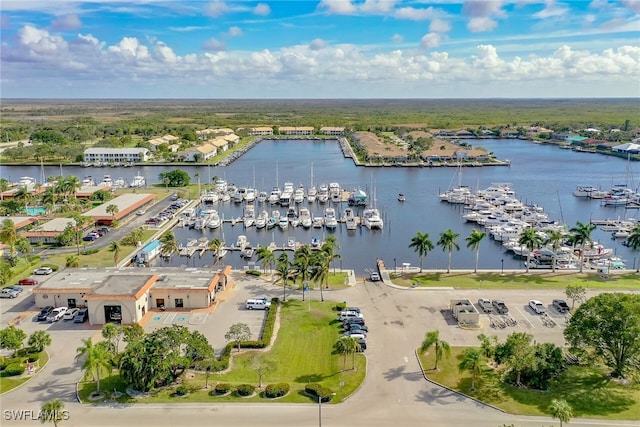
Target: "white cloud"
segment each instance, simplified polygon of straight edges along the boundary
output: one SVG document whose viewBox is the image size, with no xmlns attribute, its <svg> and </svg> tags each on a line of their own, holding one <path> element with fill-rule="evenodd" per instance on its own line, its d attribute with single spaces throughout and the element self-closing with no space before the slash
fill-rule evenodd
<svg viewBox="0 0 640 427">
<path fill-rule="evenodd" d="M 214 38 L 210 38 L 204 42 L 202 46 L 202 50 L 207 51 L 223 51 L 226 49 L 226 45 L 222 42 Z"/>
<path fill-rule="evenodd" d="M 256 15 L 262 16 L 266 16 L 270 14 L 271 13 L 271 9 L 269 5 L 264 3 L 260 3 L 253 8 L 253 13 Z"/>
<path fill-rule="evenodd" d="M 539 19 L 543 19 L 556 18 L 560 19 L 567 15 L 569 9 L 565 4 L 558 3 L 554 0 L 545 0 L 545 5 L 544 9 L 534 14 L 533 16 Z"/>
<path fill-rule="evenodd" d="M 354 14 L 357 10 L 356 6 L 352 2 L 352 0 L 322 0 L 318 6 L 322 8 L 326 8 L 329 14 L 343 15 L 347 15 Z"/>
<path fill-rule="evenodd" d="M 161 62 L 172 64 L 176 64 L 179 60 L 179 58 L 169 46 L 162 42 L 156 42 L 153 49 L 154 58 L 158 59 Z"/>
<path fill-rule="evenodd" d="M 391 38 L 392 42 L 398 44 L 403 42 L 404 41 L 404 37 L 402 35 L 395 33 Z"/>
<path fill-rule="evenodd" d="M 205 5 L 204 12 L 206 16 L 214 17 L 219 17 L 227 13 L 230 9 L 228 5 L 224 1 L 216 0 Z"/>
<path fill-rule="evenodd" d="M 429 29 L 431 32 L 442 33 L 446 33 L 450 31 L 451 27 L 449 23 L 445 21 L 443 21 L 439 19 L 434 19 L 430 24 Z"/>
<path fill-rule="evenodd" d="M 402 7 L 395 10 L 394 17 L 398 19 L 419 21 L 432 19 L 436 13 L 434 7 L 422 8 L 406 7 Z"/>
<path fill-rule="evenodd" d="M 239 37 L 243 35 L 243 32 L 241 28 L 236 26 L 231 26 L 227 32 L 227 35 L 230 37 Z"/>
<path fill-rule="evenodd" d="M 420 41 L 420 46 L 424 49 L 428 49 L 432 48 L 437 47 L 440 45 L 441 39 L 441 35 L 438 33 L 431 32 L 423 36 Z"/>
<path fill-rule="evenodd" d="M 108 46 L 108 52 L 110 52 L 125 59 L 146 60 L 150 58 L 148 47 L 141 44 L 137 38 L 133 37 L 125 37 L 116 45 Z"/>
<path fill-rule="evenodd" d="M 470 31 L 475 32 L 480 32 L 491 31 L 497 27 L 497 22 L 489 17 L 474 17 L 468 22 L 467 27 Z"/>
<path fill-rule="evenodd" d="M 310 42 L 309 47 L 311 50 L 319 50 L 324 48 L 328 45 L 326 43 L 323 39 L 317 38 L 313 40 Z"/>
<path fill-rule="evenodd" d="M 387 14 L 394 9 L 397 2 L 396 0 L 366 0 L 360 7 L 360 11 L 367 14 Z"/>
<path fill-rule="evenodd" d="M 625 6 L 632 11 L 636 13 L 640 14 L 640 0 L 621 0 L 621 4 Z"/>
<path fill-rule="evenodd" d="M 51 25 L 51 29 L 57 31 L 76 30 L 82 27 L 82 23 L 77 14 L 69 14 L 65 15 L 59 16 L 52 21 Z"/>
</svg>

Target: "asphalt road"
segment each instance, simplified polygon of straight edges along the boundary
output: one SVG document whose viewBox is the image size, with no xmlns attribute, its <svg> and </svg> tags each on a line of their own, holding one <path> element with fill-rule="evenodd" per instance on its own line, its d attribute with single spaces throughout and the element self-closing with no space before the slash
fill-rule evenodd
<svg viewBox="0 0 640 427">
<path fill-rule="evenodd" d="M 479 426 L 496 427 L 506 423 L 518 426 L 546 426 L 557 424 L 549 417 L 527 417 L 508 415 L 430 383 L 424 379 L 414 352 L 427 330 L 440 329 L 442 337 L 451 343 L 475 339 L 476 331 L 470 336 L 453 325 L 449 325 L 437 309 L 453 294 L 474 298 L 468 291 L 420 291 L 395 289 L 378 282 L 357 285 L 344 291 L 327 292 L 325 298 L 361 307 L 371 331 L 367 351 L 367 377 L 360 390 L 340 404 L 322 404 L 322 426 L 331 426 Z M 15 420 L 16 413 L 29 418 L 29 411 L 34 411 L 33 419 L 43 402 L 55 398 L 63 399 L 70 418 L 60 426 L 174 426 L 178 425 L 201 426 L 289 426 L 302 427 L 319 425 L 319 408 L 317 404 L 236 404 L 220 403 L 192 404 L 125 405 L 110 403 L 95 405 L 82 405 L 76 402 L 75 384 L 81 375 L 80 365 L 73 357 L 81 339 L 100 333 L 98 327 L 61 322 L 51 325 L 32 322 L 33 308 L 28 307 L 31 295 L 24 295 L 16 302 L 19 308 L 10 308 L 3 300 L 2 311 L 3 324 L 25 310 L 29 315 L 21 320 L 20 326 L 28 334 L 43 327 L 52 335 L 53 343 L 49 350 L 51 357 L 49 365 L 23 386 L 2 395 L 2 426 L 20 426 L 41 424 L 38 420 Z M 244 279 L 221 305 L 227 309 L 213 312 L 206 322 L 232 322 L 239 303 L 247 296 L 260 292 L 276 296 L 282 291 L 279 287 Z M 585 419 L 571 419 L 571 426 L 637 426 L 638 422 Z M 529 300 L 526 290 L 500 292 L 506 303 Z M 561 339 L 561 329 L 546 330 L 537 327 L 530 330 L 534 333 L 555 334 L 554 341 Z M 539 292 L 533 297 L 546 301 L 555 296 L 552 291 Z M 214 333 L 212 344 L 216 347 L 218 339 Z"/>
</svg>

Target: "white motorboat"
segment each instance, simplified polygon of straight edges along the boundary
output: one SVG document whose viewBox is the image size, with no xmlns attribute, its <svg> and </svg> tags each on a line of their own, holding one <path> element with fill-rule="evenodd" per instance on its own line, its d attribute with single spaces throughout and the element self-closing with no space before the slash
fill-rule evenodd
<svg viewBox="0 0 640 427">
<path fill-rule="evenodd" d="M 296 246 L 296 244 L 295 239 L 290 237 L 287 241 L 287 246 L 290 248 L 295 248 Z"/>
<path fill-rule="evenodd" d="M 309 245 L 313 248 L 317 248 L 320 247 L 321 243 L 319 237 L 317 236 L 313 236 L 311 241 L 311 245 Z"/>
<path fill-rule="evenodd" d="M 247 247 L 243 249 L 242 249 L 240 254 L 242 258 L 249 259 L 253 257 L 254 253 L 254 249 L 251 247 Z"/>
<path fill-rule="evenodd" d="M 201 199 L 206 205 L 207 203 L 211 204 L 215 203 L 219 201 L 219 194 L 213 191 L 207 191 L 202 195 Z"/>
<path fill-rule="evenodd" d="M 307 199 L 309 203 L 313 203 L 316 201 L 317 195 L 317 190 L 315 187 L 311 187 L 308 191 L 307 195 Z"/>
<path fill-rule="evenodd" d="M 250 204 L 245 206 L 243 214 L 243 218 L 244 226 L 247 228 L 253 226 L 255 222 L 255 210 L 253 205 L 251 204 Z"/>
<path fill-rule="evenodd" d="M 256 194 L 255 189 L 249 188 L 247 188 L 244 196 L 244 200 L 249 203 L 250 203 L 254 202 L 256 198 Z"/>
<path fill-rule="evenodd" d="M 362 221 L 364 226 L 371 230 L 374 229 L 383 229 L 383 221 L 379 213 L 378 209 L 374 208 L 370 208 L 363 211 L 363 217 Z"/>
<path fill-rule="evenodd" d="M 324 224 L 327 229 L 331 230 L 335 230 L 338 224 L 337 219 L 335 213 L 335 209 L 330 207 L 326 207 L 324 211 Z"/>
<path fill-rule="evenodd" d="M 304 187 L 301 186 L 297 188 L 296 189 L 293 196 L 294 203 L 299 204 L 303 202 L 304 200 L 305 195 L 304 191 Z"/>
<path fill-rule="evenodd" d="M 278 221 L 278 225 L 282 230 L 287 229 L 289 225 L 289 221 L 287 217 L 286 216 L 282 216 Z"/>
<path fill-rule="evenodd" d="M 124 188 L 126 187 L 126 183 L 124 179 L 121 176 L 114 181 L 113 186 L 115 188 Z"/>
<path fill-rule="evenodd" d="M 231 195 L 227 192 L 222 192 L 224 193 L 220 193 L 219 198 L 220 201 L 225 202 L 229 202 L 231 199 Z"/>
<path fill-rule="evenodd" d="M 104 175 L 102 182 L 98 185 L 104 187 L 111 187 L 113 186 L 113 182 L 111 176 L 109 175 Z"/>
<path fill-rule="evenodd" d="M 257 196 L 256 199 L 258 202 L 258 203 L 262 203 L 266 202 L 269 196 L 265 191 L 260 191 Z"/>
<path fill-rule="evenodd" d="M 227 192 L 228 186 L 226 181 L 221 179 L 217 179 L 214 183 L 214 188 L 216 192 L 221 193 Z"/>
<path fill-rule="evenodd" d="M 315 228 L 322 228 L 324 224 L 323 218 L 318 216 L 312 218 L 312 227 Z"/>
<path fill-rule="evenodd" d="M 247 237 L 244 235 L 239 235 L 236 242 L 236 247 L 240 249 L 241 250 L 245 249 L 249 243 L 247 240 Z"/>
<path fill-rule="evenodd" d="M 329 184 L 329 196 L 332 202 L 337 203 L 341 202 L 342 200 L 342 191 L 340 186 L 338 182 L 333 182 Z"/>
<path fill-rule="evenodd" d="M 288 192 L 292 194 L 294 193 L 294 184 L 291 182 L 285 182 L 283 186 L 283 192 Z"/>
<path fill-rule="evenodd" d="M 242 203 L 244 200 L 246 193 L 247 189 L 243 187 L 239 188 L 237 188 L 233 195 L 233 199 L 234 203 Z"/>
<path fill-rule="evenodd" d="M 300 223 L 304 228 L 310 228 L 312 225 L 312 220 L 311 215 L 309 209 L 308 209 L 304 207 L 300 209 L 298 219 L 299 217 Z"/>
<path fill-rule="evenodd" d="M 322 203 L 326 203 L 329 199 L 329 189 L 327 185 L 326 184 L 322 184 L 319 189 L 318 191 L 317 198 L 318 202 Z"/>
<path fill-rule="evenodd" d="M 132 181 L 129 183 L 129 187 L 134 188 L 138 188 L 145 187 L 146 185 L 146 180 L 144 176 L 140 175 L 139 171 L 137 175 L 133 177 Z"/>
<path fill-rule="evenodd" d="M 207 222 L 207 227 L 211 229 L 215 229 L 220 227 L 222 223 L 222 220 L 219 214 L 216 210 L 213 210 L 210 214 L 208 224 Z"/>
<path fill-rule="evenodd" d="M 346 225 L 347 230 L 356 230 L 357 228 L 357 224 L 355 216 L 353 209 L 349 208 L 345 208 L 343 219 Z"/>
<path fill-rule="evenodd" d="M 292 197 L 292 192 L 287 191 L 283 191 L 281 195 L 280 194 L 279 202 L 280 206 L 287 207 L 288 207 L 291 201 Z"/>
<path fill-rule="evenodd" d="M 224 258 L 224 257 L 228 252 L 228 250 L 223 247 L 222 247 L 216 252 L 216 256 L 218 260 Z"/>
<path fill-rule="evenodd" d="M 577 197 L 581 197 L 590 198 L 592 193 L 595 191 L 598 191 L 598 189 L 592 186 L 585 186 L 579 185 L 573 193 L 573 195 Z"/>
<path fill-rule="evenodd" d="M 93 176 L 85 176 L 81 182 L 82 187 L 83 186 L 95 186 L 95 180 L 91 177 Z"/>
<path fill-rule="evenodd" d="M 279 188 L 274 188 L 271 192 L 268 198 L 269 203 L 272 205 L 278 204 L 280 199 L 281 191 Z"/>
<path fill-rule="evenodd" d="M 259 229 L 265 228 L 269 219 L 269 215 L 267 211 L 263 210 L 258 216 L 255 221 L 256 228 Z"/>
</svg>

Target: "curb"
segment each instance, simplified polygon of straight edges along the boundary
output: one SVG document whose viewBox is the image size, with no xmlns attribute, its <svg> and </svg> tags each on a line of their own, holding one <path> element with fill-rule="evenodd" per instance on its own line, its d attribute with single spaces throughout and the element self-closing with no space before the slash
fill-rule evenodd
<svg viewBox="0 0 640 427">
<path fill-rule="evenodd" d="M 419 355 L 416 348 L 415 353 L 416 357 L 422 373 L 425 380 L 439 387 L 443 388 L 452 392 L 458 395 L 469 399 L 475 401 L 475 402 L 503 413 L 507 414 L 506 411 L 483 401 L 468 395 L 464 393 L 446 386 L 428 378 L 426 374 L 423 366 L 420 360 Z"/>
<path fill-rule="evenodd" d="M 11 389 L 0 393 L 0 395 L 2 395 L 6 393 L 9 393 L 15 390 L 19 389 L 30 382 L 36 376 L 48 365 L 51 359 L 50 355 L 49 354 L 46 350 L 47 349 L 43 349 L 43 353 L 44 352 L 48 355 L 47 363 L 43 366 L 33 375 L 26 381 Z"/>
</svg>

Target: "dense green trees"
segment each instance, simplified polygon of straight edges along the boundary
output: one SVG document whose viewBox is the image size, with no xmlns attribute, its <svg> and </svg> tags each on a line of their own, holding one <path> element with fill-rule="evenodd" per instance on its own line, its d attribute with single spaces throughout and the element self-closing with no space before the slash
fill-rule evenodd
<svg viewBox="0 0 640 427">
<path fill-rule="evenodd" d="M 637 359 L 640 354 L 640 295 L 621 293 L 604 293 L 591 298 L 585 302 L 574 312 L 564 333 L 566 339 L 572 347 L 589 350 L 603 361 L 606 365 L 612 369 L 612 377 L 623 377 L 631 370 L 637 370 Z"/>
<path fill-rule="evenodd" d="M 76 359 L 84 358 L 82 368 L 86 373 L 91 373 L 97 385 L 97 392 L 100 392 L 101 373 L 103 369 L 111 369 L 112 356 L 108 350 L 108 342 L 101 342 L 94 344 L 90 338 L 82 340 L 82 346 L 78 347 L 76 351 Z"/>
<path fill-rule="evenodd" d="M 9 326 L 0 330 L 0 348 L 2 348 L 15 351 L 19 349 L 23 346 L 23 343 L 27 336 L 25 332 L 21 329 L 17 328 L 13 326 Z"/>
<path fill-rule="evenodd" d="M 47 346 L 51 345 L 52 341 L 51 336 L 45 331 L 41 330 L 37 330 L 30 335 L 28 340 L 28 344 L 34 352 L 40 352 L 44 350 Z"/>
<path fill-rule="evenodd" d="M 168 171 L 164 171 L 159 174 L 160 180 L 168 186 L 175 187 L 183 187 L 189 185 L 191 179 L 188 173 L 182 170 L 178 169 Z"/>
</svg>

